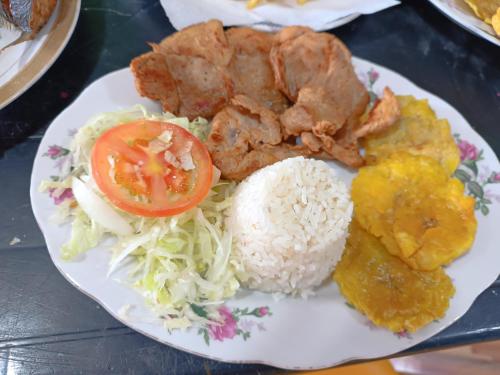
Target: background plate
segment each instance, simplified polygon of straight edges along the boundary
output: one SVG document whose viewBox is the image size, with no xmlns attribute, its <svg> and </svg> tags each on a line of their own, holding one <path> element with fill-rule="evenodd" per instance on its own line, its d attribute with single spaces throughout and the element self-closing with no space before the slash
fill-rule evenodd
<svg viewBox="0 0 500 375">
<path fill-rule="evenodd" d="M 383 329 L 374 328 L 362 315 L 347 306 L 333 283 L 319 289 L 317 295 L 307 300 L 289 298 L 279 301 L 266 294 L 242 291 L 225 306 L 229 314 L 225 333 L 217 336 L 208 331 L 205 339 L 203 329 L 169 333 L 163 326 L 161 320 L 154 317 L 144 304 L 142 297 L 115 279 L 106 279 L 107 266 L 110 256 L 105 243 L 87 253 L 79 261 L 63 262 L 59 255 L 60 246 L 69 238 L 70 225 L 58 226 L 49 221 L 55 205 L 48 195 L 39 193 L 37 189 L 41 181 L 59 173 L 58 168 L 65 158 L 52 158 L 46 152 L 51 147 L 67 146 L 75 129 L 81 126 L 94 114 L 105 111 L 113 111 L 139 103 L 152 110 L 160 110 L 156 103 L 138 96 L 129 69 L 123 69 L 107 75 L 94 82 L 65 110 L 53 121 L 42 140 L 34 162 L 30 192 L 33 211 L 44 235 L 51 258 L 58 269 L 76 287 L 97 301 L 114 317 L 130 327 L 154 339 L 185 351 L 221 361 L 244 363 L 261 363 L 289 369 L 311 369 L 328 367 L 356 359 L 364 359 L 390 355 L 410 347 L 430 337 L 448 326 L 465 313 L 478 295 L 496 279 L 499 272 L 500 256 L 496 244 L 495 236 L 500 220 L 500 192 L 500 184 L 489 184 L 487 179 L 500 170 L 499 162 L 492 150 L 455 109 L 439 98 L 419 88 L 397 73 L 355 57 L 353 62 L 359 75 L 370 90 L 380 94 L 386 84 L 398 94 L 410 94 L 420 98 L 427 98 L 439 117 L 448 118 L 454 133 L 460 134 L 461 146 L 469 157 L 475 155 L 478 169 L 477 181 L 485 188 L 483 199 L 488 199 L 486 214 L 476 211 L 479 224 L 476 240 L 471 251 L 447 268 L 457 290 L 446 316 L 412 335 L 402 334 L 396 335 Z M 134 306 L 127 315 L 120 313 L 125 305 Z M 353 174 L 342 169 L 344 179 L 350 180 Z M 122 269 L 115 277 L 122 278 L 126 271 Z M 245 338 L 241 332 L 248 332 Z"/>
<path fill-rule="evenodd" d="M 81 0 L 60 0 L 57 5 L 47 24 L 43 28 L 34 40 L 23 43 L 17 46 L 10 47 L 0 54 L 0 109 L 6 106 L 23 93 L 37 81 L 51 66 L 62 52 L 69 40 L 75 28 L 80 10 Z"/>
<path fill-rule="evenodd" d="M 296 0 L 281 0 L 277 2 L 264 2 L 250 11 L 246 6 L 246 0 L 161 0 L 162 5 L 172 25 L 178 30 L 199 22 L 204 22 L 214 18 L 218 19 L 226 26 L 247 26 L 266 31 L 275 31 L 287 26 L 294 26 L 298 25 L 310 27 L 317 31 L 331 29 L 347 23 L 363 14 L 371 14 L 400 3 L 395 0 L 338 0 L 334 1 L 326 0 L 317 0 L 298 5 Z"/>
<path fill-rule="evenodd" d="M 475 15 L 470 7 L 462 0 L 428 0 L 444 14 L 459 25 L 476 35 L 493 43 L 500 47 L 500 39 L 496 36 L 492 27 L 477 17 Z"/>
</svg>

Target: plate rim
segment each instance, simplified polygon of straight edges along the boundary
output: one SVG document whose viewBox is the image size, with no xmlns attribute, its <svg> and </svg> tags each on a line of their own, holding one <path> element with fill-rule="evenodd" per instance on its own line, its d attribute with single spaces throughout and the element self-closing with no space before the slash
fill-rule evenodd
<svg viewBox="0 0 500 375">
<path fill-rule="evenodd" d="M 500 38 L 496 38 L 496 37 L 482 30 L 471 24 L 463 22 L 452 14 L 448 12 L 448 5 L 443 2 L 444 1 L 438 0 L 427 0 L 445 16 L 454 23 L 459 26 L 468 31 L 474 35 L 490 42 L 500 47 Z"/>
<path fill-rule="evenodd" d="M 228 363 L 239 364 L 257 364 L 276 367 L 288 370 L 312 370 L 323 369 L 333 367 L 353 361 L 360 360 L 368 360 L 392 355 L 399 352 L 390 353 L 383 355 L 365 355 L 361 356 L 357 355 L 331 362 L 325 365 L 311 366 L 288 366 L 267 360 L 258 359 L 230 360 L 208 354 L 203 353 L 177 345 L 171 342 L 167 342 L 160 338 L 146 332 L 139 328 L 132 328 L 131 323 L 107 306 L 105 302 L 84 289 L 67 273 L 63 271 L 55 260 L 53 255 L 48 249 L 46 237 L 41 224 L 43 220 L 42 215 L 34 203 L 36 194 L 39 194 L 37 186 L 35 184 L 35 167 L 38 160 L 40 160 L 43 152 L 42 145 L 45 133 L 41 140 L 34 159 L 32 172 L 30 179 L 30 199 L 33 212 L 37 223 L 41 231 L 46 243 L 46 247 L 52 262 L 65 279 L 78 290 L 96 302 L 115 319 L 128 328 L 160 343 L 182 351 L 188 353 L 212 360 Z M 500 164 L 497 154 L 478 132 L 474 129 L 461 113 L 444 99 L 417 85 L 412 81 L 401 74 L 391 69 L 368 60 L 353 56 L 353 60 L 357 60 L 369 64 L 376 69 L 381 68 L 399 76 L 406 80 L 426 94 L 428 98 L 432 97 L 444 103 L 456 112 L 469 128 L 492 152 L 497 164 Z M 462 317 L 463 317 L 480 295 L 484 291 L 496 281 L 498 275 L 491 280 L 484 281 L 476 289 L 478 290 L 475 296 L 467 303 L 461 305 L 461 312 L 447 324 L 441 327 L 430 336 L 413 344 L 402 350 L 406 350 L 425 341 L 446 329 Z M 86 90 L 99 83 L 98 81 L 113 75 L 117 75 L 129 70 L 128 66 L 108 73 L 95 80 L 80 93 L 77 98 L 55 117 L 47 129 L 48 130 L 53 123 L 76 103 Z"/>
<path fill-rule="evenodd" d="M 353 21 L 358 18 L 363 14 L 360 13 L 352 13 L 334 20 L 317 29 L 316 31 L 321 31 L 332 30 L 339 27 L 343 26 Z M 268 31 L 277 31 L 288 26 L 281 24 L 276 24 L 269 21 L 260 21 L 255 23 L 245 23 L 232 25 L 231 27 L 249 27 L 253 28 L 257 30 Z"/>
<path fill-rule="evenodd" d="M 80 12 L 81 6 L 81 0 L 61 0 L 58 5 L 59 7 L 57 17 L 46 39 L 35 54 L 16 74 L 0 87 L 2 92 L 0 95 L 0 109 L 4 108 L 15 100 L 35 84 L 50 68 L 61 54 L 68 43 L 76 27 Z M 50 43 L 54 43 L 54 40 L 60 43 L 55 50 L 50 51 L 45 47 Z M 64 11 L 68 11 L 70 20 L 63 18 Z M 55 29 L 59 25 L 65 26 L 59 30 Z"/>
</svg>

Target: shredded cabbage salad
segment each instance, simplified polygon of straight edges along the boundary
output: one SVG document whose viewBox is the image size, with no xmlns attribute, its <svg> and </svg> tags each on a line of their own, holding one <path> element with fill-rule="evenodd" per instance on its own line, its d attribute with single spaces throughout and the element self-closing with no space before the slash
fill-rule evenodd
<svg viewBox="0 0 500 375">
<path fill-rule="evenodd" d="M 177 118 L 170 114 L 151 114 L 143 106 L 136 106 L 126 110 L 101 114 L 94 117 L 75 134 L 70 146 L 71 162 L 63 176 L 57 180 L 43 181 L 39 190 L 57 195 L 72 187 L 76 199 L 65 200 L 57 208 L 56 218 L 58 222 L 71 220 L 71 238 L 62 246 L 61 255 L 65 260 L 70 260 L 98 245 L 106 235 L 113 235 L 117 240 L 113 247 L 108 277 L 127 261 L 132 260 L 126 281 L 139 291 L 156 314 L 164 318 L 167 328 L 185 328 L 197 321 L 206 320 L 192 311 L 198 306 L 203 306 L 217 317 L 216 306 L 234 295 L 239 286 L 235 273 L 241 273 L 241 268 L 236 260 L 231 257 L 231 234 L 224 229 L 225 210 L 230 206 L 235 184 L 222 181 L 214 184 L 208 195 L 199 206 L 173 217 L 149 218 L 132 215 L 112 206 L 93 181 L 90 169 L 90 157 L 92 148 L 97 138 L 105 131 L 117 125 L 140 119 L 165 120 L 186 128 L 202 140 L 206 139 L 209 129 L 208 121 L 200 118 L 191 122 L 186 118 Z"/>
</svg>

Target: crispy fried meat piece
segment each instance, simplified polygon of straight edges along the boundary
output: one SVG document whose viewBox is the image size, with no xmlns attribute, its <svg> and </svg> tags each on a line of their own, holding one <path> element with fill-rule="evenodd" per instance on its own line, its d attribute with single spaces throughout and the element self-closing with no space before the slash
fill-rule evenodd
<svg viewBox="0 0 500 375">
<path fill-rule="evenodd" d="M 369 113 L 368 120 L 359 126 L 354 121 L 348 122 L 345 126 L 329 135 L 328 129 L 320 131 L 322 127 L 321 122 L 313 129 L 313 133 L 323 142 L 322 149 L 334 159 L 338 160 L 350 167 L 355 168 L 359 168 L 364 164 L 364 160 L 359 151 L 359 140 L 367 135 L 377 133 L 386 129 L 396 123 L 400 115 L 399 103 L 391 89 L 385 87 L 383 96 Z"/>
<path fill-rule="evenodd" d="M 380 132 L 386 129 L 395 123 L 400 118 L 400 108 L 398 100 L 390 88 L 386 87 L 385 86 L 382 99 L 377 102 L 370 113 L 367 121 L 355 131 L 355 138 L 362 138 L 368 135 Z"/>
<path fill-rule="evenodd" d="M 220 21 L 210 21 L 189 27 L 164 39 L 161 43 L 152 45 L 154 53 L 145 54 L 133 60 L 131 67 L 135 77 L 137 89 L 141 95 L 156 100 L 160 100 L 164 109 L 179 115 L 193 119 L 199 116 L 211 118 L 226 105 L 233 94 L 233 85 L 228 70 L 233 52 L 227 41 Z M 159 55 L 163 55 L 165 59 L 161 59 Z"/>
<path fill-rule="evenodd" d="M 296 101 L 299 89 L 313 79 L 315 73 L 321 65 L 321 52 L 312 48 L 304 50 L 304 55 L 311 57 L 305 59 L 303 55 L 291 54 L 292 49 L 295 48 L 293 41 L 302 35 L 314 31 L 308 27 L 294 26 L 284 28 L 274 36 L 274 41 L 269 57 L 274 73 L 276 87 L 280 90 L 292 101 Z"/>
<path fill-rule="evenodd" d="M 156 100 L 160 101 L 163 110 L 173 113 L 178 113 L 179 103 L 179 98 L 177 92 L 176 84 L 172 76 L 168 67 L 166 58 L 163 54 L 154 52 L 148 52 L 133 59 L 130 65 L 131 70 L 135 78 L 135 82 L 136 88 L 140 95 Z"/>
<path fill-rule="evenodd" d="M 383 99 L 378 102 L 364 123 L 360 125 L 360 119 L 365 112 L 369 99 L 368 93 L 355 74 L 349 51 L 341 41 L 331 34 L 317 33 L 307 27 L 288 27 L 273 35 L 246 28 L 235 28 L 224 32 L 220 21 L 210 21 L 189 27 L 152 46 L 153 51 L 132 60 L 131 68 L 136 80 L 136 87 L 141 95 L 160 101 L 164 110 L 193 119 L 199 116 L 215 119 L 208 143 L 213 160 L 226 178 L 241 179 L 257 169 L 287 157 L 300 155 L 339 161 L 355 169 L 365 163 L 359 151 L 358 140 L 366 135 L 386 129 L 396 121 L 399 115 L 398 103 L 391 91 L 386 88 Z M 295 103 L 288 108 L 289 100 Z"/>
<path fill-rule="evenodd" d="M 276 35 L 270 58 L 275 75 L 276 84 L 295 104 L 280 116 L 285 137 L 305 135 L 306 139 L 302 138 L 302 144 L 314 146 L 310 150 L 318 152 L 319 143 L 323 144 L 320 149 L 329 155 L 331 159 L 336 159 L 352 167 L 359 167 L 363 163 L 353 131 L 370 100 L 367 91 L 356 75 L 351 62 L 351 54 L 343 43 L 333 35 L 324 33 L 316 33 L 306 28 L 285 28 Z"/>
<path fill-rule="evenodd" d="M 256 170 L 286 158 L 311 153 L 306 147 L 287 144 L 282 144 L 282 136 L 280 123 L 276 114 L 251 98 L 239 95 L 231 100 L 230 104 L 216 115 L 212 124 L 212 128 L 207 141 L 207 145 L 214 163 L 221 171 L 223 177 L 234 180 L 241 180 Z"/>
<path fill-rule="evenodd" d="M 152 46 L 159 52 L 166 54 L 170 54 L 202 58 L 219 67 L 226 67 L 229 63 L 232 57 L 232 51 L 224 32 L 222 23 L 217 20 L 210 20 L 210 21 L 193 25 L 171 35 L 162 40 L 159 44 Z"/>
<path fill-rule="evenodd" d="M 229 44 L 233 49 L 234 53 L 231 61 L 229 65 L 229 71 L 234 87 L 234 95 L 240 94 L 252 98 L 277 113 L 282 113 L 288 106 L 288 99 L 274 86 L 274 75 L 269 60 L 269 53 L 271 49 L 273 40 L 272 34 L 267 33 L 254 30 L 250 28 L 233 28 L 226 31 L 226 36 Z"/>
<path fill-rule="evenodd" d="M 185 116 L 192 120 L 197 117 L 211 118 L 224 107 L 232 96 L 232 83 L 228 74 L 203 58 L 180 55 L 167 54 L 166 57 L 170 71 L 175 80 L 177 91 L 179 98 L 179 109 L 177 114 L 181 116 Z"/>
</svg>

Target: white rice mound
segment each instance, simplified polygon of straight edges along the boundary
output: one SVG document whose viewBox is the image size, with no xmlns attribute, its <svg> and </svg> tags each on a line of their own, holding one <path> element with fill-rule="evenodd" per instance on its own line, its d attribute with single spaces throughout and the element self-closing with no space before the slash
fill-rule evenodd
<svg viewBox="0 0 500 375">
<path fill-rule="evenodd" d="M 352 204 L 349 191 L 345 184 L 324 161 L 296 157 L 281 161 L 260 170 L 245 179 L 236 189 L 226 223 L 233 236 L 233 257 L 242 267 L 243 271 L 239 273 L 240 280 L 245 287 L 262 291 L 306 296 L 312 293 L 312 289 L 330 277 L 336 263 L 340 260 L 344 247 L 352 212 Z"/>
</svg>

